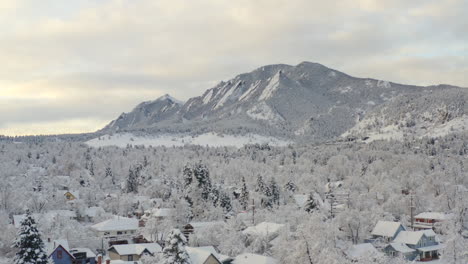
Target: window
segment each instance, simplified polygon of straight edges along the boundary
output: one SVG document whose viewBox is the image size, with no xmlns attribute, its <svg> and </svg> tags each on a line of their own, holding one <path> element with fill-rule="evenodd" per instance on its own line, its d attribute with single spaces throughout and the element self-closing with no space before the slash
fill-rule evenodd
<svg viewBox="0 0 468 264">
<path fill-rule="evenodd" d="M 58 250 L 57 253 L 57 259 L 62 259 L 63 255 L 63 254 L 62 250 Z"/>
<path fill-rule="evenodd" d="M 122 231 L 117 231 L 117 235 L 122 235 Z"/>
<path fill-rule="evenodd" d="M 128 257 L 128 261 L 133 261 L 133 255 L 129 255 Z"/>
<path fill-rule="evenodd" d="M 104 232 L 104 235 L 110 235 L 110 232 Z"/>
</svg>

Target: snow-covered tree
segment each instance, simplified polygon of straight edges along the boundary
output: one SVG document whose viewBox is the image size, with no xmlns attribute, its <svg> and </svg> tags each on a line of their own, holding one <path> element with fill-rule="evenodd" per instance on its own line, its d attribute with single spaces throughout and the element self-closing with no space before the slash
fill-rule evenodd
<svg viewBox="0 0 468 264">
<path fill-rule="evenodd" d="M 35 221 L 28 209 L 24 218 L 21 222 L 21 224 L 14 246 L 19 250 L 16 254 L 15 260 L 15 264 L 47 264 L 48 262 L 46 253 L 44 248 L 44 244 L 42 240 Z"/>
<path fill-rule="evenodd" d="M 304 210 L 309 213 L 315 211 L 317 208 L 317 204 L 313 196 L 313 193 L 310 193 L 304 205 Z"/>
<path fill-rule="evenodd" d="M 245 181 L 245 177 L 242 177 L 242 185 L 239 197 L 239 201 L 242 206 L 243 210 L 247 210 L 247 209 L 249 202 L 249 192 Z"/>
<path fill-rule="evenodd" d="M 163 250 L 163 254 L 164 264 L 191 264 L 190 258 L 186 250 L 187 241 L 186 238 L 179 229 L 173 229 L 168 235 L 166 240 L 166 244 Z"/>
</svg>

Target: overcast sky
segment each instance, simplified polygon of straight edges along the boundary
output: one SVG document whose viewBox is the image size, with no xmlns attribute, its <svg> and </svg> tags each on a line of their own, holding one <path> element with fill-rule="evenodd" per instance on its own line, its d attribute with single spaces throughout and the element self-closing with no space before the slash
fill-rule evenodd
<svg viewBox="0 0 468 264">
<path fill-rule="evenodd" d="M 95 131 L 123 112 L 127 112 L 140 102 L 154 99 L 166 93 L 182 100 L 198 95 L 218 82 L 267 64 L 283 63 L 295 65 L 303 61 L 317 62 L 358 77 L 370 77 L 402 83 L 424 85 L 444 83 L 468 87 L 468 0 L 425 1 L 415 0 L 339 0 L 335 1 L 287 0 L 89 0 L 74 1 L 54 0 L 0 0 L 0 128 L 0 134 L 41 134 Z"/>
</svg>

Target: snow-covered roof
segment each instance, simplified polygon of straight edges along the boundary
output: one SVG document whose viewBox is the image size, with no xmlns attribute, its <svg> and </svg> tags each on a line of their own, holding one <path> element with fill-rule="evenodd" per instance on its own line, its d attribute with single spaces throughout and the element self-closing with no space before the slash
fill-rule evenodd
<svg viewBox="0 0 468 264">
<path fill-rule="evenodd" d="M 231 264 L 277 264 L 280 262 L 275 259 L 270 257 L 255 254 L 247 253 L 243 253 L 245 254 L 238 255 Z"/>
<path fill-rule="evenodd" d="M 210 222 L 192 222 L 188 223 L 196 230 L 197 229 L 211 228 L 217 226 L 225 225 L 225 223 L 221 221 L 214 221 Z"/>
<path fill-rule="evenodd" d="M 416 251 L 413 249 L 409 248 L 406 244 L 402 243 L 398 243 L 394 242 L 395 243 L 390 243 L 390 246 L 398 252 L 405 253 L 410 253 Z"/>
<path fill-rule="evenodd" d="M 305 204 L 308 198 L 308 195 L 298 194 L 297 194 L 293 196 L 295 201 L 298 206 L 302 208 Z"/>
<path fill-rule="evenodd" d="M 134 230 L 138 230 L 138 221 L 137 219 L 122 217 L 114 216 L 114 218 L 99 223 L 92 226 L 90 227 L 93 229 L 97 231 L 103 232 L 110 231 Z"/>
<path fill-rule="evenodd" d="M 379 253 L 375 247 L 372 244 L 368 243 L 365 243 L 361 244 L 357 244 L 352 246 L 346 253 L 348 256 L 349 257 L 354 259 L 366 256 L 375 256 L 379 254 Z"/>
<path fill-rule="evenodd" d="M 442 221 L 442 220 L 446 220 L 448 217 L 449 216 L 443 213 L 437 212 L 424 212 L 415 216 L 415 218 L 428 219 L 432 219 Z"/>
<path fill-rule="evenodd" d="M 204 264 L 208 258 L 212 255 L 213 257 L 217 258 L 213 253 L 208 250 L 205 250 L 201 248 L 193 247 L 186 247 L 187 252 L 190 258 L 192 264 Z"/>
<path fill-rule="evenodd" d="M 226 255 L 219 254 L 216 249 L 212 246 L 206 246 L 202 247 L 196 247 L 196 249 L 205 251 L 209 252 L 215 256 L 218 260 L 222 262 L 232 259 L 232 258 Z"/>
<path fill-rule="evenodd" d="M 397 222 L 385 221 L 378 221 L 371 234 L 376 236 L 389 237 L 393 237 L 401 226 L 401 223 Z"/>
<path fill-rule="evenodd" d="M 86 253 L 86 257 L 89 258 L 96 258 L 96 255 L 91 249 L 87 248 L 74 248 L 69 251 L 72 255 L 73 254 L 81 252 L 85 252 Z"/>
<path fill-rule="evenodd" d="M 35 222 L 44 221 L 53 222 L 55 221 L 59 218 L 68 218 L 70 219 L 78 217 L 74 211 L 66 210 L 51 210 L 46 213 L 40 214 L 36 213 L 32 214 L 33 218 L 37 221 Z M 21 225 L 21 221 L 24 219 L 25 215 L 13 215 L 13 219 L 14 225 L 18 229 Z"/>
<path fill-rule="evenodd" d="M 404 231 L 400 232 L 394 240 L 394 242 L 401 243 L 403 243 L 411 245 L 415 245 L 419 242 L 423 235 L 427 237 L 435 237 L 436 235 L 432 229 L 428 229 L 430 230 L 412 231 Z"/>
<path fill-rule="evenodd" d="M 48 255 L 49 255 L 53 253 L 57 247 L 62 246 L 65 250 L 69 252 L 69 247 L 68 240 L 66 239 L 56 239 L 58 240 L 54 240 L 51 242 L 46 243 L 45 246 Z"/>
<path fill-rule="evenodd" d="M 262 236 L 268 235 L 275 234 L 281 229 L 284 227 L 284 224 L 280 224 L 268 222 L 262 222 L 255 226 L 253 226 L 249 227 L 242 231 L 242 233 L 250 235 L 264 235 Z"/>
<path fill-rule="evenodd" d="M 143 244 L 131 244 L 115 245 L 110 248 L 112 249 L 113 247 L 118 254 L 122 256 L 125 255 L 140 255 L 146 250 L 153 254 L 153 253 L 162 252 L 162 249 L 160 245 L 156 243 L 145 243 Z"/>
</svg>

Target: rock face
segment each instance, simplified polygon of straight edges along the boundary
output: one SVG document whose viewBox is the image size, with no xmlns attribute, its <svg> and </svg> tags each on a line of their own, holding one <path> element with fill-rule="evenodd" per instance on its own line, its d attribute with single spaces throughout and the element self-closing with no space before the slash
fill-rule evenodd
<svg viewBox="0 0 468 264">
<path fill-rule="evenodd" d="M 221 82 L 198 97 L 194 97 L 183 103 L 167 95 L 156 100 L 140 104 L 132 112 L 122 115 L 104 128 L 102 132 L 143 131 L 150 133 L 192 133 L 217 132 L 232 134 L 254 133 L 298 140 L 322 141 L 335 139 L 343 135 L 358 134 L 362 136 L 364 132 L 355 126 L 370 116 L 385 115 L 396 107 L 401 108 L 402 103 L 395 103 L 407 98 L 420 100 L 434 92 L 442 96 L 431 96 L 431 104 L 439 104 L 443 108 L 443 94 L 447 91 L 451 94 L 466 96 L 466 89 L 445 85 L 423 87 L 397 84 L 390 82 L 366 78 L 356 78 L 316 63 L 304 62 L 294 66 L 281 64 L 264 66 L 249 73 L 241 74 L 226 82 Z M 419 103 L 414 106 L 420 108 L 425 103 Z M 457 116 L 463 116 L 462 112 L 457 112 Z M 415 109 L 405 109 L 410 112 Z"/>
</svg>

